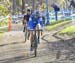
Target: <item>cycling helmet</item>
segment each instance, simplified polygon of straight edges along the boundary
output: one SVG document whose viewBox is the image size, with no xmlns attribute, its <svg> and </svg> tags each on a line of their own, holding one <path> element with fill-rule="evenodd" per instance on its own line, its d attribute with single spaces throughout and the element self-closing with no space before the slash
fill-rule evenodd
<svg viewBox="0 0 75 63">
<path fill-rule="evenodd" d="M 31 12 L 31 10 L 29 9 L 26 10 L 29 12 Z"/>
<path fill-rule="evenodd" d="M 34 15 L 37 16 L 41 15 L 40 14 L 38 10 L 36 10 L 35 12 L 34 10 Z"/>
</svg>

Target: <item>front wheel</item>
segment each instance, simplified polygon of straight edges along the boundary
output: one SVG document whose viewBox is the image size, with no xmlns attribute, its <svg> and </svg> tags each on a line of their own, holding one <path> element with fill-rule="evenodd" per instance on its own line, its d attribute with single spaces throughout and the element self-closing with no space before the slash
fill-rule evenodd
<svg viewBox="0 0 75 63">
<path fill-rule="evenodd" d="M 37 52 L 38 40 L 37 36 L 34 36 L 34 52 L 35 58 L 37 56 Z"/>
<path fill-rule="evenodd" d="M 34 53 L 35 56 L 34 57 L 38 56 L 37 55 L 37 48 L 35 46 Z"/>
<path fill-rule="evenodd" d="M 27 39 L 27 29 L 25 29 L 25 43 Z"/>
</svg>

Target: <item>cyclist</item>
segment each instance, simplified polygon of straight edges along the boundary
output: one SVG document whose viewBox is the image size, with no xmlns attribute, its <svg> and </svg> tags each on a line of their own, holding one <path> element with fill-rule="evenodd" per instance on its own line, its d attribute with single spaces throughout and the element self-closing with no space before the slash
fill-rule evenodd
<svg viewBox="0 0 75 63">
<path fill-rule="evenodd" d="M 28 24 L 28 30 L 30 30 L 30 42 L 33 42 L 34 38 L 33 40 L 33 31 L 36 30 L 43 29 L 43 25 L 44 26 L 42 17 L 40 15 L 39 11 L 37 10 L 30 16 Z M 31 44 L 31 46 L 30 51 L 34 50 L 33 49 Z"/>
<path fill-rule="evenodd" d="M 25 15 L 24 16 L 23 20 L 23 24 L 24 28 L 23 31 L 24 33 L 27 26 L 27 24 L 29 20 L 29 18 L 31 14 L 31 10 L 29 9 L 27 9 L 27 11 Z"/>
</svg>

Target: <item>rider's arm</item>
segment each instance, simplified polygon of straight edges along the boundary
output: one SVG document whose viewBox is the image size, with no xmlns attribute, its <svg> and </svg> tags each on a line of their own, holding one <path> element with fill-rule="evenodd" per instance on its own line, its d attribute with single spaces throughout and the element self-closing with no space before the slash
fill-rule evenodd
<svg viewBox="0 0 75 63">
<path fill-rule="evenodd" d="M 28 23 L 28 27 L 30 27 L 32 24 L 32 18 L 30 16 Z"/>
<path fill-rule="evenodd" d="M 39 19 L 40 26 L 41 25 L 43 28 L 44 26 L 44 25 L 42 17 Z"/>
<path fill-rule="evenodd" d="M 26 19 L 26 15 L 24 15 L 23 22 L 23 24 L 26 24 L 27 23 Z"/>
</svg>

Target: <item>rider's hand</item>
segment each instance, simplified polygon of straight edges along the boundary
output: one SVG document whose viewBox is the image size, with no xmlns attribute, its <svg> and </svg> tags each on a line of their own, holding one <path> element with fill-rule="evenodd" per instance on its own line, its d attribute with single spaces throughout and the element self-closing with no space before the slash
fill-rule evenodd
<svg viewBox="0 0 75 63">
<path fill-rule="evenodd" d="M 41 26 L 39 22 L 38 24 L 38 28 L 41 29 L 43 28 Z"/>
</svg>

